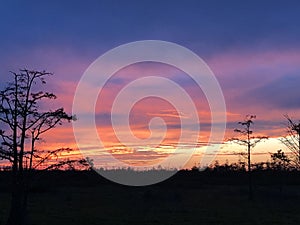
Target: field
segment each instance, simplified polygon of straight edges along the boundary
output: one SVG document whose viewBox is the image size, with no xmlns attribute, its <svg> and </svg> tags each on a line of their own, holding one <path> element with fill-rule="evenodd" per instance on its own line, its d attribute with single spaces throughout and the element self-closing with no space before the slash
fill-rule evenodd
<svg viewBox="0 0 300 225">
<path fill-rule="evenodd" d="M 300 185 L 295 180 L 298 176 L 286 181 L 284 185 L 269 179 L 267 174 L 260 174 L 255 177 L 255 197 L 253 201 L 249 201 L 245 174 L 228 175 L 218 174 L 200 175 L 194 172 L 181 172 L 172 178 L 162 183 L 146 187 L 128 187 L 109 182 L 92 172 L 53 172 L 44 174 L 34 182 L 30 192 L 28 209 L 30 225 L 46 225 L 50 224 L 63 225 L 101 224 L 108 225 L 137 225 L 141 224 L 158 225 L 192 225 L 196 224 L 211 225 L 227 225 L 237 224 L 241 225 L 280 224 L 284 225 L 295 224 L 300 224 Z M 1 180 L 0 225 L 5 222 L 9 206 L 9 186 L 7 185 L 8 175 L 1 173 Z"/>
</svg>

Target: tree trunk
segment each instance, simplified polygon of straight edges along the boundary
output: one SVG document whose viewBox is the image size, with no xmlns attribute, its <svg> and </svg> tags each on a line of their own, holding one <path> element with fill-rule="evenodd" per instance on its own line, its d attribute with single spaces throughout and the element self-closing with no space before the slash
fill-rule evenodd
<svg viewBox="0 0 300 225">
<path fill-rule="evenodd" d="M 253 194 L 252 179 L 251 163 L 251 149 L 250 142 L 248 142 L 248 181 L 249 193 L 249 197 L 248 195 L 249 200 L 253 200 Z"/>
<path fill-rule="evenodd" d="M 26 224 L 27 206 L 27 192 L 26 188 L 22 179 L 18 178 L 13 180 L 13 185 L 12 189 L 11 202 L 10 211 L 7 223 L 7 225 L 24 225 Z"/>
</svg>

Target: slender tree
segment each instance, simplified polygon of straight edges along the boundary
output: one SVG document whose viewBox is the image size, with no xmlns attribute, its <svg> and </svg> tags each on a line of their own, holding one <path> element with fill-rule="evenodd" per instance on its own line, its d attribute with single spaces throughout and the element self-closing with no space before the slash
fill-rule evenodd
<svg viewBox="0 0 300 225">
<path fill-rule="evenodd" d="M 6 86 L 0 93 L 0 136 L 2 140 L 0 150 L 0 159 L 6 160 L 12 164 L 12 188 L 11 207 L 7 225 L 22 225 L 26 223 L 27 197 L 27 189 L 32 169 L 37 168 L 43 164 L 47 164 L 44 169 L 52 169 L 60 166 L 69 165 L 79 160 L 60 159 L 60 154 L 66 151 L 71 151 L 67 147 L 54 150 L 42 150 L 38 151 L 36 147 L 36 143 L 40 138 L 40 136 L 58 125 L 60 125 L 65 121 L 69 122 L 75 119 L 73 116 L 66 113 L 62 107 L 54 110 L 48 110 L 44 111 L 45 105 L 45 101 L 57 98 L 53 93 L 42 91 L 36 91 L 41 85 L 46 84 L 45 78 L 52 74 L 44 71 L 34 71 L 25 69 L 19 71 L 19 73 L 12 72 L 13 81 Z M 59 161 L 52 161 L 53 157 Z"/>
<path fill-rule="evenodd" d="M 287 135 L 280 139 L 283 144 L 292 152 L 293 156 L 291 163 L 293 163 L 294 166 L 299 169 L 300 167 L 300 121 L 294 121 L 287 115 L 285 115 L 285 119 L 286 118 L 288 123 L 287 123 L 286 127 Z"/>
<path fill-rule="evenodd" d="M 251 200 L 253 199 L 253 195 L 251 165 L 251 152 L 254 147 L 260 142 L 263 140 L 267 139 L 269 137 L 263 136 L 253 136 L 253 131 L 251 128 L 254 122 L 253 120 L 256 119 L 256 115 L 247 115 L 243 121 L 238 122 L 238 123 L 242 128 L 238 129 L 238 128 L 234 129 L 234 132 L 239 133 L 241 137 L 232 138 L 229 140 L 236 143 L 240 145 L 246 146 L 247 150 L 247 153 L 246 157 L 247 159 L 248 173 L 249 181 L 248 179 L 249 195 L 249 199 Z"/>
</svg>

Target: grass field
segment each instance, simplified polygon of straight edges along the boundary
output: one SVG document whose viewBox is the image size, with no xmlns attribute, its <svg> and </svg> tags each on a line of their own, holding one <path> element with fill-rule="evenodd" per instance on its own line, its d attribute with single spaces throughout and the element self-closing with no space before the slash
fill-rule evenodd
<svg viewBox="0 0 300 225">
<path fill-rule="evenodd" d="M 300 224 L 300 188 L 299 184 L 285 185 L 282 193 L 277 185 L 255 185 L 255 198 L 252 202 L 248 200 L 247 186 L 240 184 L 224 184 L 224 182 L 215 182 L 211 183 L 198 181 L 197 177 L 186 177 L 185 180 L 176 178 L 158 185 L 154 185 L 146 187 L 130 187 L 119 185 L 104 181 L 96 175 L 91 176 L 73 175 L 63 175 L 56 174 L 38 181 L 31 190 L 29 201 L 29 220 L 31 225 L 46 225 L 50 224 L 65 225 L 99 224 L 110 225 L 138 225 L 142 224 L 157 225 L 187 225 L 201 224 L 229 225 L 236 224 L 242 225 L 279 224 L 285 225 L 294 224 Z M 9 194 L 4 187 L 1 192 L 1 217 L 0 224 L 4 223 L 9 208 Z M 197 179 L 197 185 L 192 185 L 192 181 Z"/>
</svg>

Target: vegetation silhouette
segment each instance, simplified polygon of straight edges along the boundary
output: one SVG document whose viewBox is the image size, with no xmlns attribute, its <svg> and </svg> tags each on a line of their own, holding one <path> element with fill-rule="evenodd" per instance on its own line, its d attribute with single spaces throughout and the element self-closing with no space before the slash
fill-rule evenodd
<svg viewBox="0 0 300 225">
<path fill-rule="evenodd" d="M 248 171 L 248 175 L 249 179 L 248 178 L 249 194 L 249 199 L 252 200 L 253 198 L 252 182 L 251 161 L 251 151 L 257 144 L 263 140 L 267 139 L 269 137 L 263 136 L 253 136 L 253 130 L 251 130 L 251 126 L 252 126 L 256 117 L 255 115 L 247 115 L 243 121 L 237 123 L 242 126 L 242 129 L 237 129 L 237 127 L 234 131 L 240 134 L 243 137 L 232 138 L 229 140 L 236 143 L 247 147 L 247 154 L 246 158 L 247 158 Z"/>
<path fill-rule="evenodd" d="M 81 171 L 70 169 L 66 170 L 32 171 L 34 173 L 42 175 L 39 180 L 35 180 L 29 189 L 31 196 L 29 203 L 29 217 L 31 224 L 62 224 L 66 225 L 89 224 L 97 224 L 101 221 L 106 224 L 150 224 L 221 224 L 225 225 L 235 223 L 249 225 L 249 221 L 266 224 L 298 224 L 300 220 L 297 215 L 299 204 L 299 198 L 300 172 L 294 168 L 290 168 L 279 173 L 276 162 L 269 162 L 253 164 L 252 170 L 253 182 L 253 188 L 256 198 L 252 202 L 247 201 L 248 197 L 247 185 L 248 174 L 242 163 L 222 164 L 217 162 L 201 172 L 197 167 L 178 171 L 174 176 L 163 182 L 144 187 L 133 187 L 116 184 L 100 176 L 94 171 L 89 169 Z M 9 193 L 9 185 L 5 185 L 6 180 L 11 178 L 11 171 L 1 171 L 0 176 L 0 195 L 5 197 L 5 193 Z M 137 173 L 160 173 L 165 171 L 157 170 L 155 171 L 133 171 Z M 125 169 L 116 169 L 110 172 L 129 173 L 133 172 Z M 283 189 L 281 191 L 282 179 L 284 179 Z M 253 214 L 258 219 L 253 220 Z"/>
<path fill-rule="evenodd" d="M 281 138 L 281 142 L 293 153 L 293 158 L 289 161 L 294 164 L 295 167 L 300 168 L 300 121 L 296 122 L 291 119 L 288 115 L 285 115 L 285 119 L 286 118 L 288 122 L 286 126 L 287 135 L 283 135 L 285 136 Z"/>
<path fill-rule="evenodd" d="M 87 223 L 92 224 L 97 224 L 101 218 L 107 224 L 122 224 L 131 222 L 135 224 L 141 223 L 148 224 L 196 224 L 230 224 L 235 221 L 241 224 L 249 224 L 250 215 L 263 212 L 271 214 L 263 216 L 268 223 L 287 224 L 298 224 L 296 213 L 298 209 L 299 198 L 300 172 L 295 167 L 288 165 L 279 168 L 278 159 L 272 157 L 270 162 L 252 163 L 253 189 L 256 197 L 252 204 L 247 204 L 248 193 L 247 188 L 248 173 L 243 162 L 221 164 L 217 161 L 202 171 L 196 166 L 190 169 L 180 170 L 172 177 L 160 183 L 145 187 L 133 187 L 116 184 L 100 176 L 90 168 L 80 171 L 76 168 L 58 169 L 47 171 L 31 170 L 32 176 L 40 176 L 39 180 L 34 180 L 28 190 L 32 197 L 29 202 L 29 221 L 33 224 L 70 224 L 74 225 Z M 0 176 L 0 194 L 4 196 L 10 192 L 10 186 L 6 182 L 12 179 L 12 171 L 1 171 Z M 126 169 L 107 170 L 107 172 L 120 174 L 129 173 L 141 173 L 150 175 L 168 172 L 168 169 L 155 169 L 147 171 L 134 171 Z M 214 216 L 210 215 L 210 210 L 222 215 L 222 222 Z M 287 208 L 288 207 L 290 219 L 288 223 L 283 222 Z M 249 215 L 239 212 L 239 207 L 249 211 Z M 279 218 L 273 218 L 272 213 L 278 213 Z M 43 208 L 46 212 L 39 210 L 39 206 Z M 226 208 L 235 211 L 227 211 Z M 256 211 L 257 207 L 262 211 Z M 281 156 L 285 154 L 280 151 Z M 184 220 L 188 216 L 188 221 Z"/>
<path fill-rule="evenodd" d="M 75 120 L 75 117 L 66 113 L 63 108 L 43 111 L 41 105 L 50 100 L 57 99 L 55 94 L 40 90 L 42 85 L 46 84 L 46 77 L 53 74 L 43 71 L 38 71 L 23 69 L 17 73 L 12 72 L 12 82 L 8 83 L 6 87 L 0 92 L 0 123 L 1 121 L 0 132 L 1 143 L 0 152 L 0 159 L 4 159 L 8 161 L 12 164 L 12 168 L 11 205 L 7 225 L 21 225 L 26 224 L 28 189 L 33 175 L 32 171 L 44 165 L 43 170 L 47 170 L 75 163 L 83 163 L 85 161 L 64 159 L 56 161 L 58 162 L 53 161 L 53 157 L 58 158 L 62 153 L 72 151 L 68 148 L 61 148 L 54 150 L 38 150 L 35 143 L 40 140 L 43 134 L 66 121 L 69 122 Z"/>
</svg>

